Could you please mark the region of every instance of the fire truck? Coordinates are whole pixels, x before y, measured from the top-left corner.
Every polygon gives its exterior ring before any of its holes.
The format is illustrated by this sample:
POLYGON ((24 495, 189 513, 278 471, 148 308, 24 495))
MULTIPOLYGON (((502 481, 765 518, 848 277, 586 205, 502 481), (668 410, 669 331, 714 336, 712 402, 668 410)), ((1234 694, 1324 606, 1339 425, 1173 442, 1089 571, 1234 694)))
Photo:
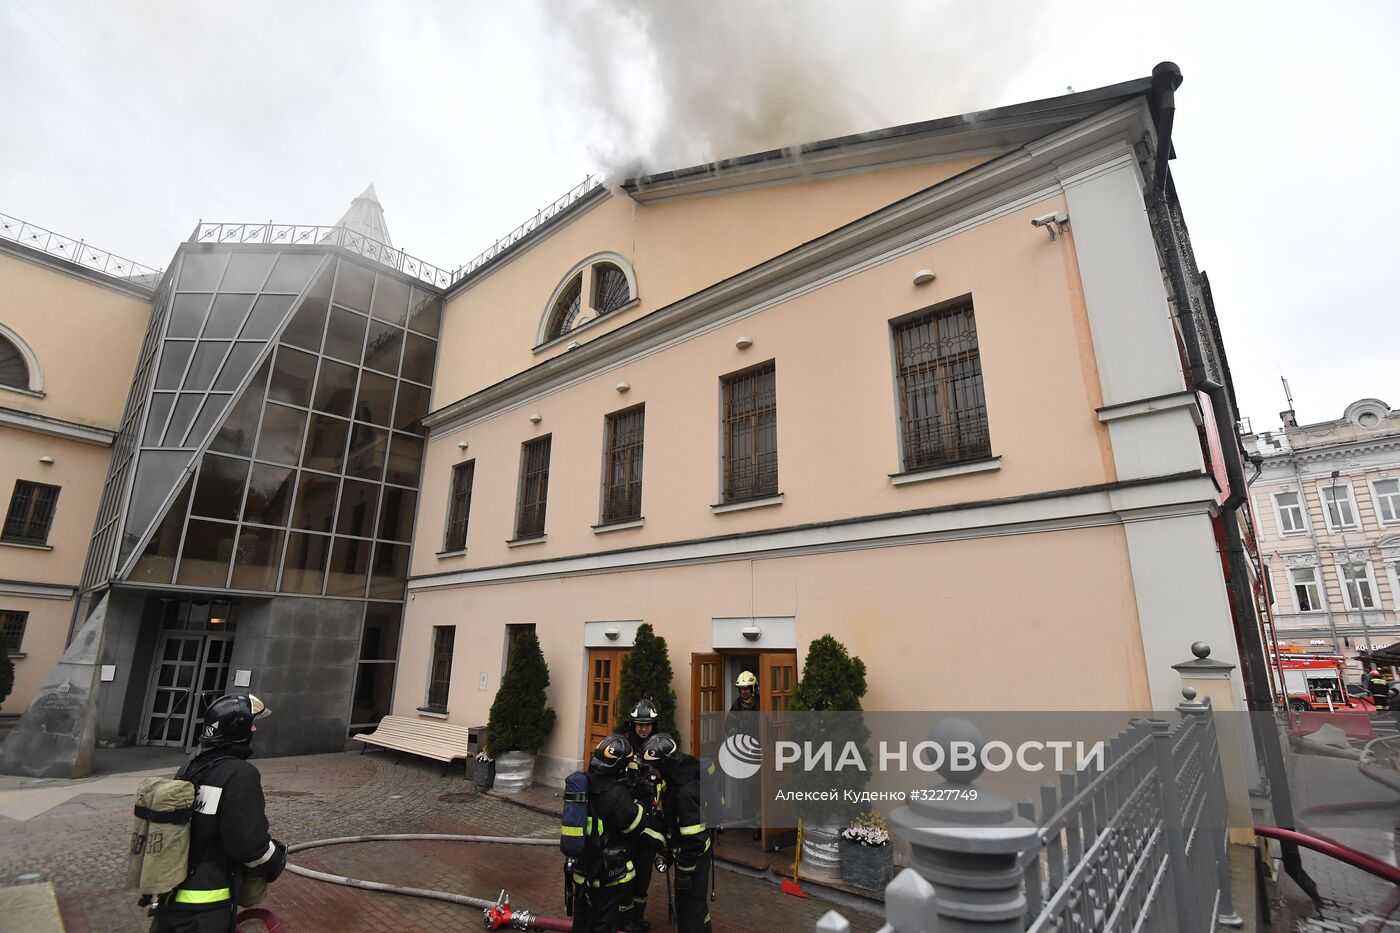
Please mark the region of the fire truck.
POLYGON ((1336 656, 1317 655, 1299 656, 1285 656, 1278 657, 1275 678, 1281 670, 1283 680, 1280 695, 1290 708, 1299 711, 1314 710, 1329 711, 1342 709, 1365 710, 1370 711, 1374 709, 1369 697, 1350 696, 1345 687, 1343 658, 1336 656))

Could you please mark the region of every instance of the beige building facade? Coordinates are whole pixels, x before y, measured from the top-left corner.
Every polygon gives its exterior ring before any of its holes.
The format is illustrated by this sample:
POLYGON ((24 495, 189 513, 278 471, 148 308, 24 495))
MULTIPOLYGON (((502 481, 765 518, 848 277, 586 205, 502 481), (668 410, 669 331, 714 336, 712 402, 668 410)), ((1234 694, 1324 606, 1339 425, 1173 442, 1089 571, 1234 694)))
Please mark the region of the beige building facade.
POLYGON ((151 308, 151 288, 139 268, 120 263, 92 268, 90 251, 63 256, 25 243, 52 244, 52 235, 23 224, 27 236, 0 237, 0 397, 0 488, 6 522, 0 534, 0 616, 15 667, 15 687, 0 709, 5 714, 23 712, 66 646, 91 533, 133 370, 151 308))

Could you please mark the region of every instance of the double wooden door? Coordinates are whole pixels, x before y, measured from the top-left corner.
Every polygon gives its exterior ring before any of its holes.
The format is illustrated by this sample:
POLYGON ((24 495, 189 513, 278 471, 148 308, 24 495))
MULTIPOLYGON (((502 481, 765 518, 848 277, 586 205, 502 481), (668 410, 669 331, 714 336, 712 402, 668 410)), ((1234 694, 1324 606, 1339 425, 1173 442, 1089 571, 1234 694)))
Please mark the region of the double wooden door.
POLYGON ((586 746, 584 750, 584 762, 586 768, 587 760, 599 741, 613 733, 617 715, 616 705, 620 682, 622 663, 629 650, 625 648, 591 648, 588 653, 588 666, 586 746))

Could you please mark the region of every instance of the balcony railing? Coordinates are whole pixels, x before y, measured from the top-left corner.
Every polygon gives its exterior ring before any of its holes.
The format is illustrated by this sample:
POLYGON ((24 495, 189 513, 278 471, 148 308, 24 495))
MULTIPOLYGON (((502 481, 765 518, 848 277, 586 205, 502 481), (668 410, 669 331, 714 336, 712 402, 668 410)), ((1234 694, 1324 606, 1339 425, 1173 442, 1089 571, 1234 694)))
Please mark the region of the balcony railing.
POLYGON ((591 175, 506 235, 496 241, 484 251, 467 263, 453 271, 451 279, 454 283, 477 270, 535 231, 598 187, 602 182, 597 175, 591 175))
POLYGON ((454 274, 365 235, 341 226, 313 226, 267 223, 249 224, 225 224, 200 222, 189 239, 191 243, 241 244, 255 243, 282 246, 335 246, 389 267, 437 288, 447 288, 455 279, 454 274))
POLYGON ((85 268, 109 277, 145 287, 153 287, 160 278, 161 270, 146 266, 94 247, 82 240, 65 236, 0 212, 0 238, 20 244, 43 253, 65 259, 85 268))

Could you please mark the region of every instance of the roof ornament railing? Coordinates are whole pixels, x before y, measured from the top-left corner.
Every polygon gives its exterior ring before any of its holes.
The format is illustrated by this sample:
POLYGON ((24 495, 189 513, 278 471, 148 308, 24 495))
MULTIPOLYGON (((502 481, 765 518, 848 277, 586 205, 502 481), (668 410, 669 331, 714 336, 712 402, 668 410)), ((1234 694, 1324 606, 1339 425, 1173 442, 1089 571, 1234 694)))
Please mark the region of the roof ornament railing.
POLYGON ((600 186, 601 178, 596 174, 591 174, 580 183, 539 211, 505 236, 498 239, 489 247, 470 261, 452 272, 453 283, 471 274, 504 252, 600 186))
POLYGON ((201 220, 189 238, 189 243, 240 244, 254 243, 281 246, 335 246, 398 271, 437 288, 446 288, 454 281, 453 273, 410 255, 401 250, 342 226, 322 226, 279 224, 270 221, 263 223, 206 223, 201 220))
POLYGON ((163 270, 143 265, 89 245, 83 240, 65 236, 0 212, 0 238, 19 244, 46 254, 65 259, 87 269, 118 280, 148 288, 156 286, 163 270))

